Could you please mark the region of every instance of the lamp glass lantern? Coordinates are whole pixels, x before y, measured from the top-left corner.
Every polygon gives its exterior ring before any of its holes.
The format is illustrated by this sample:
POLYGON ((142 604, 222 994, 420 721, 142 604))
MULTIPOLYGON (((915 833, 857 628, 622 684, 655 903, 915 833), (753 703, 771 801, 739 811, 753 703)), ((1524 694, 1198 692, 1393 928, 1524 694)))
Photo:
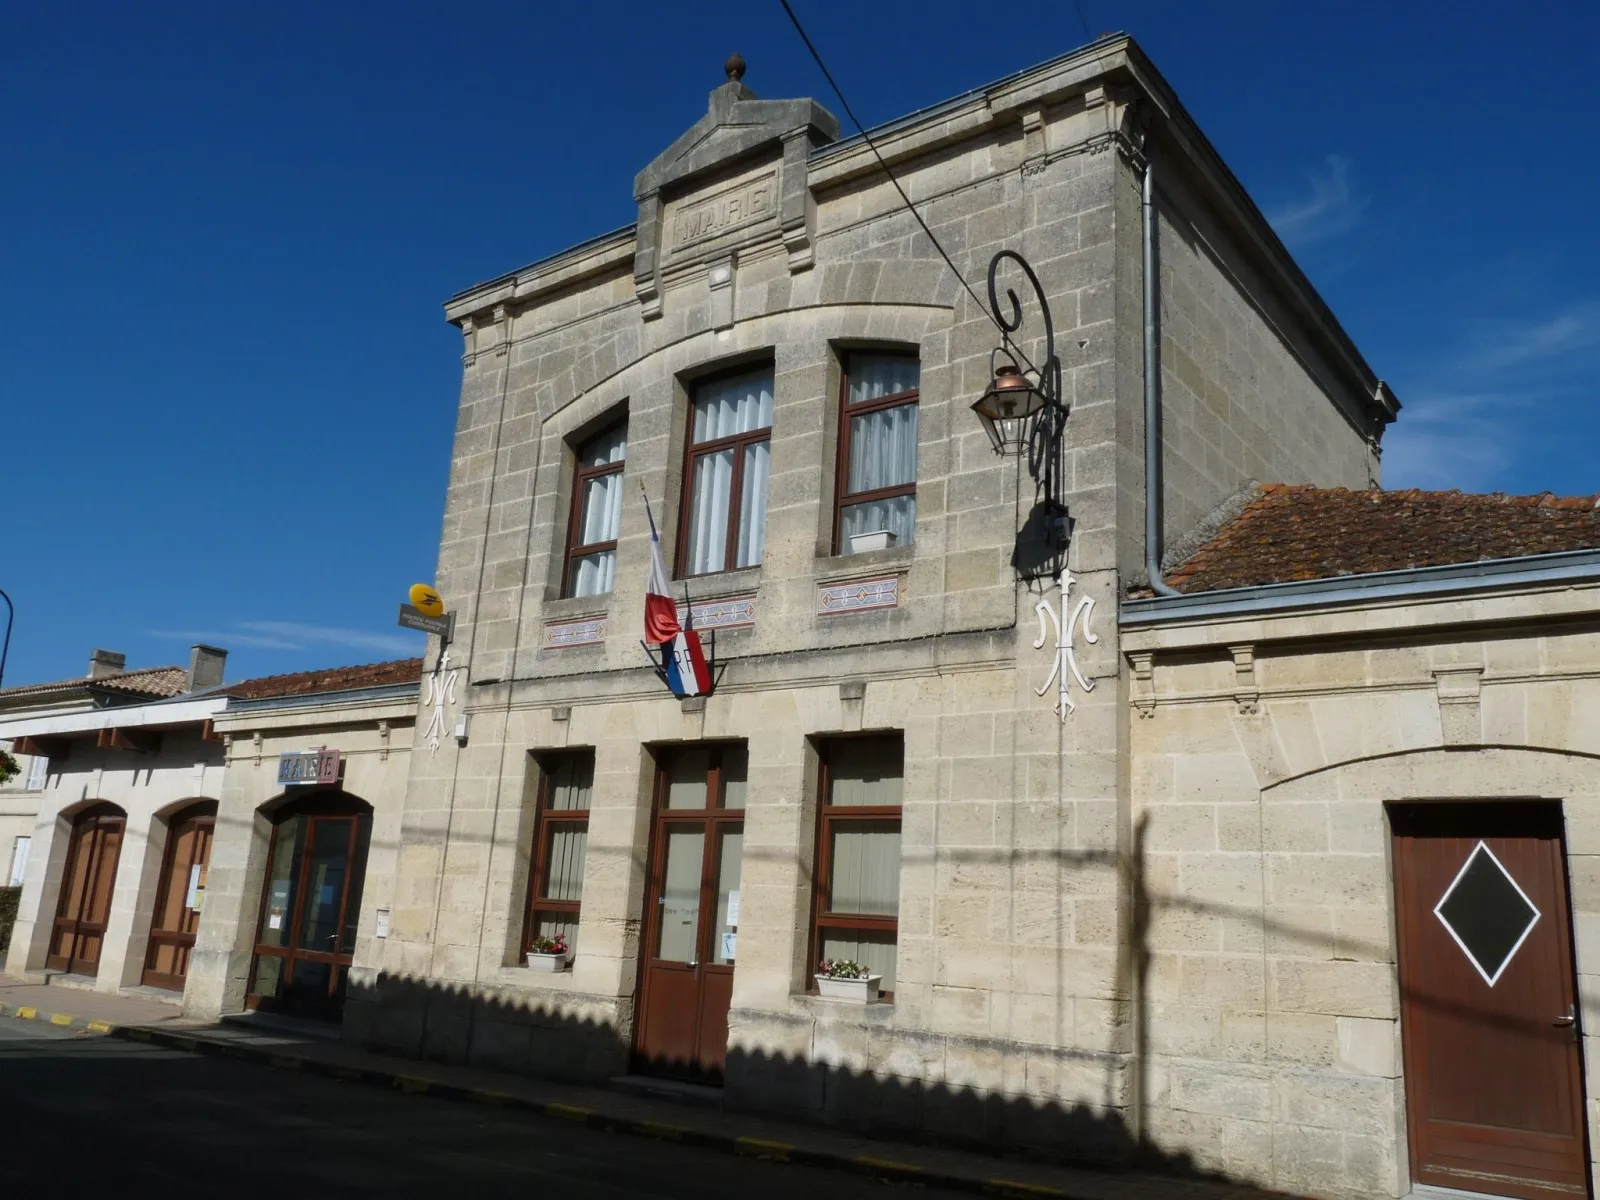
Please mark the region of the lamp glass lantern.
POLYGON ((997 455, 1021 457, 1027 447, 1035 420, 1050 402, 1036 382, 1011 361, 995 366, 991 384, 971 409, 977 415, 997 455))

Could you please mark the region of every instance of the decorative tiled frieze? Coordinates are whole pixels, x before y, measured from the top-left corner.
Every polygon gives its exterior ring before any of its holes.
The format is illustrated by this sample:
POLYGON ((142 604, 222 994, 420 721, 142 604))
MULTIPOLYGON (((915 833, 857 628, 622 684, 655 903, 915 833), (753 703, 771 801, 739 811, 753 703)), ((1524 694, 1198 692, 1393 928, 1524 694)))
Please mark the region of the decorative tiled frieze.
MULTIPOLYGON (((755 622, 756 608, 756 595, 752 594, 695 602, 693 606, 693 627, 699 630, 722 629, 753 626, 755 622)), ((680 624, 688 625, 689 607, 680 603, 677 613, 680 624)))
POLYGON ((883 577, 845 581, 818 586, 817 614, 827 616, 894 607, 898 605, 900 590, 900 576, 892 575, 883 577))
POLYGON ((598 616, 546 623, 544 627, 543 647, 550 649, 564 649, 587 645, 603 643, 607 634, 608 620, 605 616, 598 616))

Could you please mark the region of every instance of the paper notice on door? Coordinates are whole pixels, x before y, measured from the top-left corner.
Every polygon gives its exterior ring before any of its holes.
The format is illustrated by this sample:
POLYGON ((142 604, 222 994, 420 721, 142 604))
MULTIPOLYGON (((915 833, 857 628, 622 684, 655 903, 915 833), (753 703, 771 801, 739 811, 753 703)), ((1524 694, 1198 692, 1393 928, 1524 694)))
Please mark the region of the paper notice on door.
POLYGON ((727 901, 726 924, 735 927, 739 924, 741 897, 740 890, 732 890, 728 892, 727 901))
POLYGON ((282 918, 280 914, 269 914, 267 926, 269 930, 279 930, 282 926, 282 918))
POLYGON ((736 956, 736 950, 737 932, 722 932, 721 937, 721 958, 726 961, 733 961, 736 956))
POLYGON ((201 867, 197 864, 191 865, 185 905, 188 909, 197 910, 200 906, 199 898, 201 889, 200 881, 201 877, 201 867))

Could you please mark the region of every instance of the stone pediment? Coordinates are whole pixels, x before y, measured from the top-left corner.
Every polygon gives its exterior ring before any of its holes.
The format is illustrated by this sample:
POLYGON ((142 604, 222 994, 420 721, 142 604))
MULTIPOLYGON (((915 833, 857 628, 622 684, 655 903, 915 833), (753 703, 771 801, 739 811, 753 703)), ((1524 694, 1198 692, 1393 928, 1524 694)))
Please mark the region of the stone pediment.
POLYGON ((741 82, 743 66, 731 67, 729 81, 711 92, 707 113, 635 177, 636 200, 762 148, 802 134, 806 137, 807 149, 836 140, 840 132, 837 119, 813 99, 763 100, 741 82))
POLYGON ((838 139, 839 125, 831 113, 811 99, 763 100, 743 84, 744 63, 735 54, 726 65, 728 81, 711 92, 707 113, 635 177, 635 197, 639 205, 635 265, 636 292, 646 319, 660 315, 663 258, 671 258, 674 268, 714 254, 730 264, 740 245, 780 235, 793 272, 811 266, 811 226, 815 217, 806 182, 807 157, 813 148, 838 139))

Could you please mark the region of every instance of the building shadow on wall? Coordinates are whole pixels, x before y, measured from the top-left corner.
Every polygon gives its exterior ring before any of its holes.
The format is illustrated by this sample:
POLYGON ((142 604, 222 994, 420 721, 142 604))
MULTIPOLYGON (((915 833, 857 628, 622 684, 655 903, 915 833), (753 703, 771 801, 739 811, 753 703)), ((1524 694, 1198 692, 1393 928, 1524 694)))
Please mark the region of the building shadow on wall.
MULTIPOLYGON (((1118 966, 1130 1003, 1131 1028, 1123 1050, 1110 1052, 951 1036, 892 1026, 878 1013, 732 1012, 733 1035, 720 1102, 726 1110, 833 1127, 854 1134, 1081 1167, 1140 1170, 1215 1182, 1231 1196, 1276 1195, 1220 1171, 1221 1146, 1207 1143, 1203 1127, 1186 1131, 1193 1148, 1169 1148, 1150 1135, 1150 921, 1163 907, 1239 917, 1247 909, 1150 891, 1144 874, 1146 820, 1136 820, 1121 877, 1129 893, 1129 919, 1118 966), (739 1025, 747 1018, 769 1032, 789 1021, 804 1052, 789 1055, 740 1046, 739 1025), (912 1071, 982 1080, 982 1087, 908 1077, 912 1071), (886 1069, 862 1070, 827 1058, 886 1064, 886 1069), (1092 1097, 1076 1103, 1050 1097, 1050 1092, 1092 1097), (960 1070, 952 1060, 926 1066, 948 1053, 961 1055, 960 1070)), ((601 1000, 560 989, 525 992, 382 974, 367 982, 352 979, 346 1005, 346 1041, 372 1051, 594 1086, 633 1072, 631 999, 601 1000), (593 1009, 583 1016, 561 1011, 588 1003, 593 1009)), ((1079 866, 1116 864, 1115 852, 1057 850, 1045 852, 1079 866)), ((1266 935, 1292 939, 1304 933, 1249 911, 1266 935)))
MULTIPOLYGON (((684 1089, 686 1103, 719 1106, 727 1112, 811 1124, 863 1138, 913 1143, 1100 1172, 1139 1170, 1183 1178, 1185 1196, 1237 1200, 1284 1196, 1207 1167, 1189 1152, 1163 1150, 1137 1136, 1124 1114, 1096 1103, 1077 1104, 944 1083, 934 1084, 794 1057, 733 1047, 729 1052, 721 1104, 710 1089, 684 1089)), ((365 985, 352 984, 346 1007, 346 1041, 362 1049, 454 1065, 521 1074, 590 1087, 606 1086, 628 1077, 629 1091, 638 1091, 628 1036, 610 1020, 559 1013, 561 992, 540 997, 475 994, 464 986, 386 974, 365 985)), ((1114 1091, 1113 1073, 1128 1069, 1123 1057, 1062 1050, 1051 1056, 1084 1070, 1105 1072, 1105 1094, 1114 1091)), ((908 1031, 896 1030, 896 1042, 908 1041, 908 1031)), ((883 1158, 893 1160, 893 1148, 885 1145, 883 1158)))

